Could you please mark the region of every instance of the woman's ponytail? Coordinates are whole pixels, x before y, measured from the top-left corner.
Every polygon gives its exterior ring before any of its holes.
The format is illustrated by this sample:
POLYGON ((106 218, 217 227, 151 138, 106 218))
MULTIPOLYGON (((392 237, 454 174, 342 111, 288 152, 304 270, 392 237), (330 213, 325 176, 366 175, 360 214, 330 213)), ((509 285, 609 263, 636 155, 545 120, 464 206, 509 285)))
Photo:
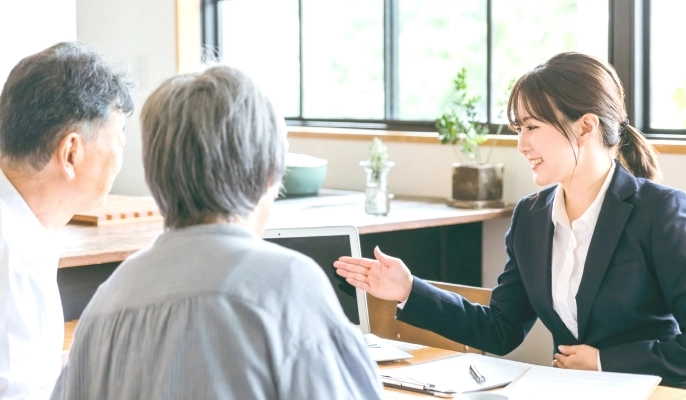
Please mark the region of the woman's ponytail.
POLYGON ((641 132, 626 123, 620 126, 620 142, 618 146, 619 160, 624 167, 635 176, 649 179, 656 182, 660 182, 662 178, 662 174, 658 165, 657 154, 652 145, 647 140, 641 132))

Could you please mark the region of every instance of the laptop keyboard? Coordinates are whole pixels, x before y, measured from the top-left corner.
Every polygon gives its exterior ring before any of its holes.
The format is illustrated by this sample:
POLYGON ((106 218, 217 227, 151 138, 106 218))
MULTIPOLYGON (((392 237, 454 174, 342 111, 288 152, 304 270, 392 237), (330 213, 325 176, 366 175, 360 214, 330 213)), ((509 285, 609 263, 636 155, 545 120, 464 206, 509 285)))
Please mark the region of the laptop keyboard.
POLYGON ((382 347, 381 346, 377 340, 377 338, 373 336, 369 335, 363 335, 364 340, 366 345, 367 345, 367 348, 374 348, 378 349, 382 347))
POLYGON ((387 341, 372 334, 363 334, 363 338, 371 357, 375 361, 395 361, 403 359, 412 358, 412 355, 400 349, 387 341))

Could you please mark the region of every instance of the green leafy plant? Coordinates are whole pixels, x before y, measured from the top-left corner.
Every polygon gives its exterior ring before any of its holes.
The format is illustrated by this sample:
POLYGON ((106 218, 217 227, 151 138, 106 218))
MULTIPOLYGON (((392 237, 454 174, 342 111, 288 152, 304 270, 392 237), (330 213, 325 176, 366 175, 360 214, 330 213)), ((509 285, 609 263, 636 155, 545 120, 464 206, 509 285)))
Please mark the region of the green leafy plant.
MULTIPOLYGON (((438 136, 442 144, 450 144, 455 151, 457 158, 461 160, 458 149, 470 159, 478 163, 483 163, 479 146, 486 141, 489 130, 488 124, 477 120, 477 105, 481 100, 481 96, 470 94, 466 83, 467 75, 466 69, 462 68, 453 80, 453 89, 451 106, 446 108, 443 114, 435 120, 438 136)), ((505 95, 498 100, 497 104, 500 109, 499 117, 502 117, 507 99, 515 81, 514 79, 509 82, 505 95)), ((501 133, 503 125, 499 125, 496 136, 501 133)), ((492 148, 485 162, 489 162, 493 149, 492 148)))
POLYGON ((387 147, 380 138, 376 137, 375 136, 369 149, 369 159, 370 167, 373 173, 375 179, 378 179, 381 172, 385 167, 388 156, 387 147))

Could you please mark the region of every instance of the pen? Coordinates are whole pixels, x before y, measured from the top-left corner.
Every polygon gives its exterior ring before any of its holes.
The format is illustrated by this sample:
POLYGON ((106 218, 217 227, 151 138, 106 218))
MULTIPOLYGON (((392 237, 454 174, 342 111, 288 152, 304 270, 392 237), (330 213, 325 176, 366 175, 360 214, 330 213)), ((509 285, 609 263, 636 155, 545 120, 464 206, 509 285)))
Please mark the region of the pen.
POLYGON ((483 375, 481 375, 474 365, 470 365, 469 368, 470 373, 474 379, 477 383, 484 383, 486 379, 483 375))
POLYGON ((408 381, 414 379, 408 378, 404 379, 396 378, 386 375, 381 375, 380 377, 383 384, 387 386, 433 395, 439 397, 453 398, 458 393, 451 389, 444 390, 438 389, 436 385, 432 384, 418 382, 416 381, 412 382, 408 381))

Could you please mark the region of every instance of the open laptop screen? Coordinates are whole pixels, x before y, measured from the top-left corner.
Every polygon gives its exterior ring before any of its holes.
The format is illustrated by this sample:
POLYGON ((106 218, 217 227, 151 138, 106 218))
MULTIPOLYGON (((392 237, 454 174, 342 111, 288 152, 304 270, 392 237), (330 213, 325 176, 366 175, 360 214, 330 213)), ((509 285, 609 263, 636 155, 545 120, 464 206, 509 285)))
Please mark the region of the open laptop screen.
POLYGON ((331 236, 312 236, 290 237, 275 237, 263 239, 293 250, 294 250, 310 257, 320 266, 328 277, 340 302, 345 314, 352 323, 356 325, 360 325, 360 321, 356 293, 356 289, 345 281, 345 279, 336 274, 332 264, 341 256, 352 256, 350 240, 349 235, 333 235, 331 236))

